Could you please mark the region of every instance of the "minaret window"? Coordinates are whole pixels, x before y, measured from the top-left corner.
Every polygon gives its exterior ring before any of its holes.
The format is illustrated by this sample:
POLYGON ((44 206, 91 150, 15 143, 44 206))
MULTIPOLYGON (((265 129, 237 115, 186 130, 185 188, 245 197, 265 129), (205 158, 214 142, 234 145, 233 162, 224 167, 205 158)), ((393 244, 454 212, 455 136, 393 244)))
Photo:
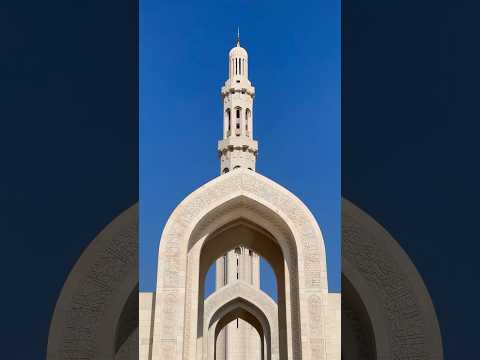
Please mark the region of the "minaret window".
MULTIPOLYGON (((240 130, 240 120, 241 112, 241 108, 236 108, 236 129, 240 130)), ((238 137, 240 135, 238 131, 237 134, 238 137)))
POLYGON ((231 131, 231 113, 230 109, 228 109, 226 110, 228 125, 228 131, 231 131))

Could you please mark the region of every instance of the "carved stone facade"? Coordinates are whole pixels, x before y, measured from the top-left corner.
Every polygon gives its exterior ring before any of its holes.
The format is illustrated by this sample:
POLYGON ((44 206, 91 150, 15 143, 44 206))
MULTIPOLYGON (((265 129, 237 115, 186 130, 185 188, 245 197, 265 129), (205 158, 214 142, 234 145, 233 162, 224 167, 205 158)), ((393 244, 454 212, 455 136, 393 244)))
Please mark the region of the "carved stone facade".
POLYGON ((346 360, 354 359, 439 360, 443 359, 443 355, 440 331, 433 305, 424 283, 407 255, 385 229, 364 212, 346 200, 342 204, 342 243, 343 249, 342 282, 342 357, 346 360))
MULTIPOLYGON (((164 229, 160 243, 157 280, 157 289, 152 302, 152 329, 141 334, 141 344, 151 344, 147 359, 209 359, 208 341, 207 306, 217 294, 229 294, 232 289, 247 289, 256 292, 260 300, 268 296, 259 289, 242 282, 229 284, 204 301, 203 290, 206 273, 209 267, 218 258, 239 246, 243 246, 263 257, 271 264, 277 278, 278 298, 276 322, 270 322, 270 334, 278 334, 278 343, 275 337, 262 341, 270 352, 263 352, 267 359, 340 359, 340 320, 339 295, 328 293, 325 252, 322 234, 314 217, 302 202, 286 189, 257 173, 247 169, 239 169, 214 179, 191 194, 174 210, 164 229)), ((236 295, 240 301, 248 301, 246 294, 236 295)), ((252 317, 263 323, 256 315, 243 308, 252 317)))
POLYGON ((117 217, 92 241, 79 259, 70 273, 61 292, 51 321, 47 352, 47 360, 97 360, 132 359, 133 354, 138 354, 138 297, 137 222, 138 211, 137 206, 133 206, 117 217))

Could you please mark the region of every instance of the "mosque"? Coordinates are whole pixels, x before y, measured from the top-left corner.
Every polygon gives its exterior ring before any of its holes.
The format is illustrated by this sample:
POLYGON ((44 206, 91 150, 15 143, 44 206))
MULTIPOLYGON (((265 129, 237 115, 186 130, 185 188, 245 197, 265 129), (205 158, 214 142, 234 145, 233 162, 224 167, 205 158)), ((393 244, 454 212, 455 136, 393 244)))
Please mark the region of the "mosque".
POLYGON ((160 242, 156 293, 140 293, 140 360, 170 359, 263 360, 291 359, 340 360, 340 294, 328 293, 325 249, 321 231, 313 215, 297 197, 281 186, 256 172, 258 143, 254 138, 253 103, 256 90, 248 78, 249 61, 247 51, 241 46, 239 36, 236 45, 230 50, 228 60, 228 78, 221 90, 223 105, 223 138, 217 143, 220 162, 220 176, 199 188, 181 202, 171 215, 164 229, 160 242), (278 303, 260 289, 260 255, 267 261, 275 273, 278 291, 278 303), (204 288, 206 273, 214 262, 216 269, 216 291, 205 299, 204 288))
POLYGON ((328 292, 323 238, 317 223, 305 205, 286 189, 254 171, 258 145, 253 139, 253 105, 254 89, 248 80, 248 55, 238 42, 229 55, 229 78, 222 89, 224 106, 223 139, 219 142, 220 176, 196 190, 178 205, 167 222, 161 238, 156 291, 152 293, 138 292, 138 204, 123 211, 92 240, 70 272, 61 291, 51 319, 46 358, 52 360, 215 359, 312 359, 373 360, 377 359, 420 360, 443 360, 442 338, 434 306, 423 280, 409 257, 387 230, 361 209, 346 199, 342 199, 342 301, 340 314, 340 295, 328 292), (274 301, 260 289, 259 256, 269 262, 276 276, 278 301, 274 301), (216 291, 205 299, 203 292, 206 273, 212 263, 216 269, 216 291), (343 325, 340 351, 340 321, 343 325))

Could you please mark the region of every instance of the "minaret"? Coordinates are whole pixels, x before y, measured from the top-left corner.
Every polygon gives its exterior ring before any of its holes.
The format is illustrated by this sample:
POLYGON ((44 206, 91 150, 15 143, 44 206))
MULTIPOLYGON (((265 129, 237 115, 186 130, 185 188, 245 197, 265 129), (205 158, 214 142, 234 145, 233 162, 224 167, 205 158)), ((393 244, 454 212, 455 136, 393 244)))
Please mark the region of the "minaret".
MULTIPOLYGON (((258 148, 257 141, 253 140, 253 108, 254 88, 248 79, 248 55, 245 49, 240 46, 240 38, 238 33, 236 46, 229 51, 229 77, 222 88, 221 92, 224 106, 224 124, 223 139, 219 141, 218 148, 221 161, 221 173, 223 174, 241 167, 255 170, 255 164, 258 148)), ((222 332, 218 335, 216 347, 216 360, 261 360, 261 345, 257 331, 248 323, 240 318, 225 326, 222 332)), ((237 247, 216 261, 216 289, 238 280, 245 281, 258 288, 260 287, 260 260, 258 255, 251 250, 243 247, 237 247)))
POLYGON ((223 134, 223 139, 219 141, 218 148, 220 159, 220 171, 223 174, 241 167, 255 170, 255 165, 258 149, 257 141, 253 140, 253 102, 255 90, 248 78, 248 55, 246 50, 240 46, 240 37, 238 33, 236 46, 231 49, 229 53, 228 67, 229 76, 221 90, 224 109, 223 134))

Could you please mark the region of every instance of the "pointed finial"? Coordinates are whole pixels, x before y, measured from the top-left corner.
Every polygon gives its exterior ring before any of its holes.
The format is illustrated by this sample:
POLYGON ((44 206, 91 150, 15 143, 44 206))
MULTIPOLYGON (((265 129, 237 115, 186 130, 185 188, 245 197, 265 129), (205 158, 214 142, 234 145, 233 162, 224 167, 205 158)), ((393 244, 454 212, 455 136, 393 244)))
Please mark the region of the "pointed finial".
POLYGON ((237 46, 240 46, 240 34, 239 27, 237 27, 237 46))

